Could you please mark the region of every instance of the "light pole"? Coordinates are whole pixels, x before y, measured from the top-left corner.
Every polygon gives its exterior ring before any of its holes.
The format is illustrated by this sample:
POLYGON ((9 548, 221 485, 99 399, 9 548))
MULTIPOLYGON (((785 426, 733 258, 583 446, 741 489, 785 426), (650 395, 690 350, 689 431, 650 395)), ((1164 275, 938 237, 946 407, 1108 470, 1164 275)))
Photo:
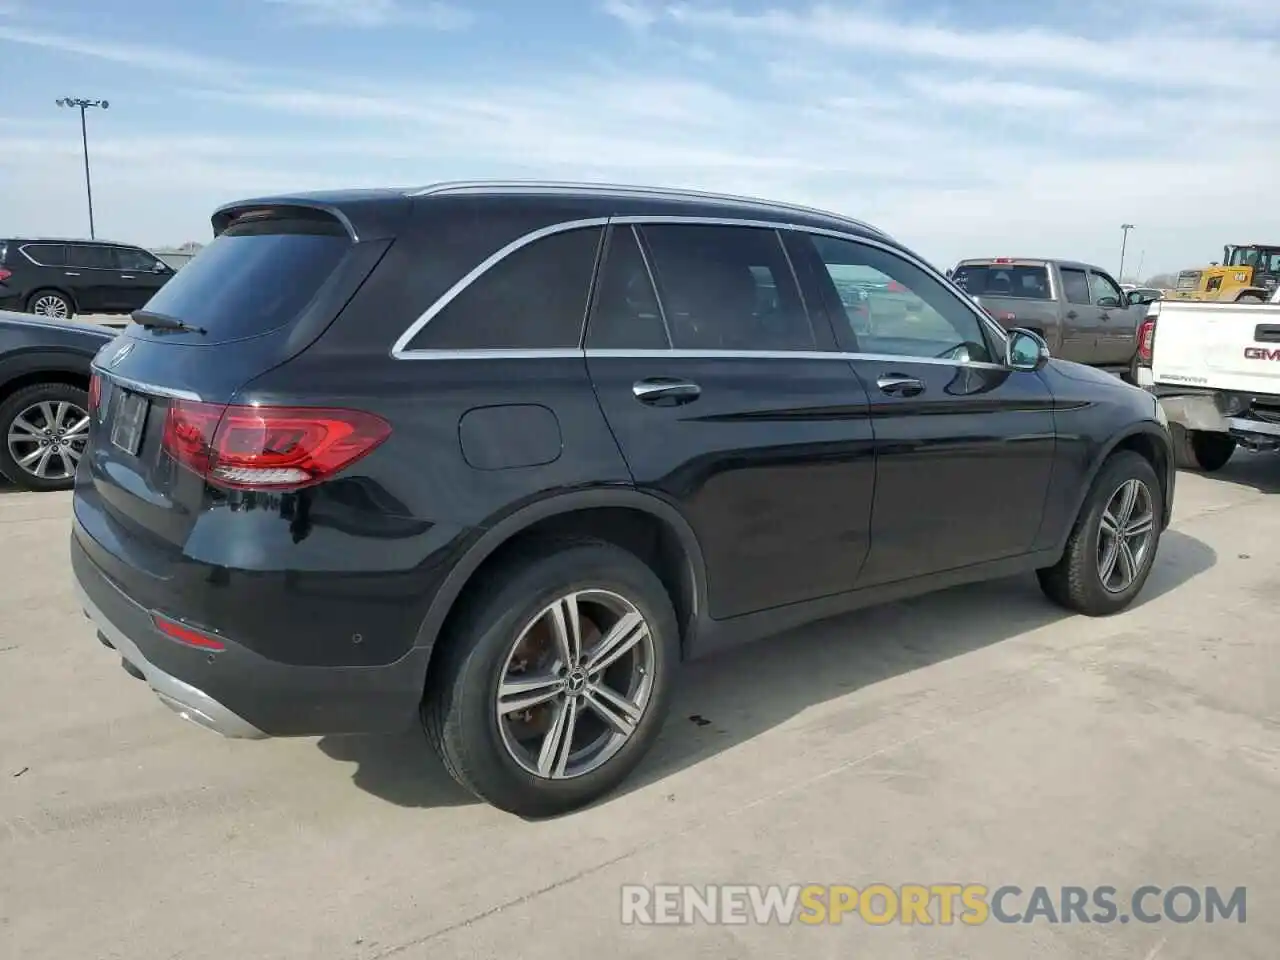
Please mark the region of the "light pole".
POLYGON ((1127 235, 1130 230, 1134 229, 1134 225, 1130 223, 1125 223, 1121 225, 1122 233, 1122 247, 1118 281, 1124 283, 1123 272, 1126 248, 1127 246, 1127 235))
POLYGON ((67 97, 58 99, 56 103, 61 107, 68 107, 79 108, 80 113, 86 189, 87 196, 90 232, 90 239, 96 239, 94 222, 92 193, 87 142, 86 110, 90 108, 101 108, 105 110, 109 107, 109 101, 67 97))

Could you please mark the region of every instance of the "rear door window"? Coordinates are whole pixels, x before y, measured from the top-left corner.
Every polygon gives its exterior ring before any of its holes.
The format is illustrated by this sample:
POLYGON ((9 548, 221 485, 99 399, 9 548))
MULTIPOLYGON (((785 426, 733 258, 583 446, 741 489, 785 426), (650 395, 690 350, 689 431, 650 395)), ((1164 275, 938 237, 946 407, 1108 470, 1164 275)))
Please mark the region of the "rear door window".
POLYGON ((588 299, 602 231, 598 226, 555 233, 522 246, 485 271, 437 313, 410 343, 408 349, 473 350, 575 349, 580 346, 588 299))
POLYGON ((142 250, 134 248, 117 248, 118 267, 123 271, 154 272, 158 264, 157 258, 142 250))
POLYGON ((955 283, 972 296, 978 296, 1046 300, 1051 298, 1047 269, 1041 265, 962 264, 955 269, 952 279, 955 283))
POLYGON ((116 269, 118 264, 114 248, 93 244, 68 244, 67 249, 67 265, 75 267, 90 269, 116 269))
POLYGON ((297 319, 324 285, 352 246, 349 236, 337 222, 315 219, 269 219, 229 227, 158 291, 147 304, 146 311, 171 317, 206 330, 200 342, 216 342, 265 334, 297 319))
POLYGON ((27 257, 38 265, 45 266, 66 266, 66 245, 59 244, 37 243, 30 243, 22 246, 21 250, 27 257))
POLYGON ((601 270, 586 346, 592 349, 661 350, 670 348, 671 343, 652 282, 638 242, 635 227, 621 225, 611 231, 601 270))
POLYGON ((1060 271, 1064 290, 1068 302, 1078 304, 1091 304, 1089 284, 1084 270, 1062 267, 1060 271))
POLYGON ((640 233, 647 244, 666 323, 675 350, 807 351, 816 349, 815 336, 785 250, 776 231, 767 228, 677 224, 642 226, 640 233))

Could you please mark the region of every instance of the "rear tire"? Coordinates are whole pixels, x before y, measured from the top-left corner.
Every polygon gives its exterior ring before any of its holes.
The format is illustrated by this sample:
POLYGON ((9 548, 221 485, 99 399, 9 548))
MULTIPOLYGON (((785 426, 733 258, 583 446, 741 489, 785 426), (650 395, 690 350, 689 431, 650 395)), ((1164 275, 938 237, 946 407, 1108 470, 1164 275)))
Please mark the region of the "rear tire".
POLYGON ((655 573, 632 554, 611 544, 588 539, 539 544, 484 575, 481 587, 468 597, 439 642, 443 645, 433 660, 421 713, 428 737, 454 779, 482 800, 522 817, 551 817, 579 808, 610 792, 628 776, 648 750, 661 729, 680 652, 677 619, 670 599, 655 573), (604 637, 637 637, 624 655, 610 662, 603 657, 604 637), (560 646, 557 625, 573 621, 577 610, 579 643, 560 646), (521 697, 520 687, 543 699, 525 708, 502 710, 521 697), (556 731, 567 732, 568 750, 560 745, 556 731), (621 724, 605 723, 610 708, 621 724), (592 664, 610 664, 595 673, 592 664))
POLYGON ((1265 301, 1264 297, 1256 294, 1247 293, 1239 296, 1235 302, 1240 303, 1264 303, 1265 301))
POLYGON ((1236 440, 1228 434, 1219 432, 1190 430, 1179 424, 1173 424, 1171 428, 1174 444, 1175 460, 1178 468, 1210 473, 1221 469, 1229 462, 1237 446, 1236 440))
POLYGON ((1126 609, 1142 589, 1150 573, 1158 547, 1164 497, 1157 477, 1148 460, 1133 451, 1123 450, 1113 454, 1103 466, 1087 496, 1059 563, 1036 572, 1042 589, 1052 601, 1069 610, 1089 616, 1106 616, 1126 609), (1123 511, 1123 494, 1128 489, 1135 493, 1128 515, 1123 511), (1126 531, 1138 531, 1145 520, 1150 522, 1147 534, 1134 533, 1131 540, 1126 531))
POLYGON ((46 289, 37 291, 28 298, 26 310, 30 313, 47 317, 51 319, 72 319, 76 313, 74 305, 67 296, 55 290, 46 289))

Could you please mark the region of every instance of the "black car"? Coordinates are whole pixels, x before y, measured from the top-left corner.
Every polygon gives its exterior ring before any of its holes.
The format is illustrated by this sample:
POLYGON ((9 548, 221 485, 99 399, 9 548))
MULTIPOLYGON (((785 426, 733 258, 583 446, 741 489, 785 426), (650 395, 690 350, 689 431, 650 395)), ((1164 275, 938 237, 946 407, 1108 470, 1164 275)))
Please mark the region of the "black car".
POLYGON ((176 272, 146 250, 130 245, 100 241, 69 241, 46 239, 0 238, 0 309, 26 312, 56 318, 68 318, 76 314, 125 314, 142 307, 176 272))
POLYGON ((117 331, 93 324, 47 320, 0 310, 0 427, 6 442, 0 447, 0 476, 27 490, 45 491, 70 488, 89 435, 89 407, 90 365, 96 353, 116 336, 117 331))
POLYGON ((1003 330, 931 266, 870 225, 800 207, 695 193, 591 185, 462 183, 420 189, 289 196, 233 203, 213 215, 215 239, 98 359, 89 449, 77 476, 71 555, 82 604, 103 638, 182 717, 234 737, 390 731, 419 716, 452 775, 480 797, 520 815, 548 815, 583 805, 620 783, 657 736, 679 662, 855 607, 1033 569, 1053 601, 1092 616, 1124 609, 1144 585, 1169 517, 1175 484, 1168 432, 1152 396, 1093 369, 1051 359, 1035 334, 1003 330), (845 307, 836 286, 854 273, 865 292, 845 307), (855 312, 883 312, 872 336, 856 334, 855 312))

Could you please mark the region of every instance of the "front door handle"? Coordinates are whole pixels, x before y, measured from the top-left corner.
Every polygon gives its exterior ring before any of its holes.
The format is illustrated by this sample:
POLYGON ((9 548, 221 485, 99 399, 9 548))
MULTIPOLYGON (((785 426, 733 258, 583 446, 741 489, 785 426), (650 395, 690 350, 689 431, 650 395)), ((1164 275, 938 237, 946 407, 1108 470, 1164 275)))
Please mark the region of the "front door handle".
POLYGON ((1073 310, 1069 310, 1065 315, 1066 319, 1073 320, 1078 319, 1078 313, 1073 310))
POLYGON ((701 393, 701 387, 691 381, 668 378, 651 378, 633 383, 633 395, 639 401, 648 405, 663 406, 681 405, 698 399, 701 393))
POLYGON ((66 271, 65 274, 67 276, 77 277, 82 275, 78 272, 66 271))
POLYGON ((877 381, 877 385, 882 392, 888 395, 895 396, 909 397, 916 396, 924 392, 925 386, 921 380, 901 374, 891 374, 880 377, 877 381))
POLYGON ((130 280, 135 279, 135 275, 126 275, 122 274, 119 278, 123 280, 130 280))

